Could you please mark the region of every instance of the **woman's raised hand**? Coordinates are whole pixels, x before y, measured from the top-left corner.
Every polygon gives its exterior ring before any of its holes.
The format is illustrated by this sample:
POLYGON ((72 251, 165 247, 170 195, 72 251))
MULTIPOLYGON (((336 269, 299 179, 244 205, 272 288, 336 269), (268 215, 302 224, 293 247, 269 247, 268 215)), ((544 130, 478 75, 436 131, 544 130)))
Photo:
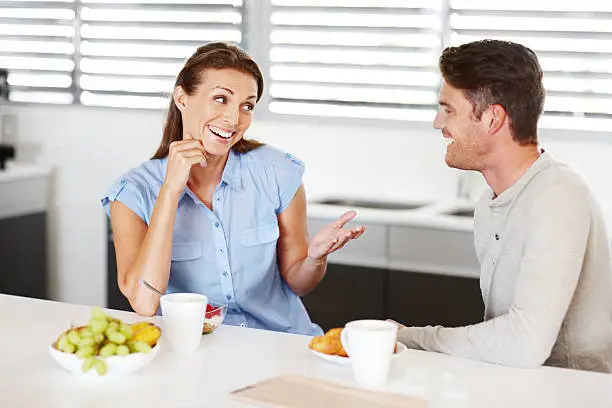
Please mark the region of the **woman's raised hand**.
POLYGON ((182 191, 185 187, 188 181, 191 167, 195 165, 206 167, 206 163, 208 156, 200 140, 194 139, 190 133, 185 133, 183 140, 175 141, 170 144, 166 174, 164 183, 170 191, 176 193, 182 191))
POLYGON ((316 234, 308 248, 308 257, 316 261, 318 261, 335 251, 343 247, 349 240, 357 238, 362 235, 365 230, 365 226, 361 225, 351 229, 344 229, 345 224, 356 217, 356 211, 348 211, 337 220, 329 224, 316 234))

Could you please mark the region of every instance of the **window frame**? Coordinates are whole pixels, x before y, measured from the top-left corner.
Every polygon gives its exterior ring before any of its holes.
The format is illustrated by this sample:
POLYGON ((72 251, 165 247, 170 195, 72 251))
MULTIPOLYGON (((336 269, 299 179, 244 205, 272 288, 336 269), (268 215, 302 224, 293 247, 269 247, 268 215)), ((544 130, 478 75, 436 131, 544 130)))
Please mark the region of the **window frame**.
MULTIPOLYGON (((314 119, 318 125, 341 126, 353 126, 377 128, 406 129, 431 129, 436 110, 424 110, 423 118, 389 119, 354 118, 339 116, 320 116, 309 114, 296 114, 272 112, 269 108, 271 100, 269 93, 271 82, 269 76, 271 65, 269 53, 272 46, 270 35, 272 29, 271 18, 272 6, 270 0, 242 0, 242 39, 241 46, 247 50, 257 62, 264 76, 265 88, 255 110, 256 120, 275 121, 283 123, 311 123, 314 119)), ((80 88, 78 84, 80 74, 79 61, 81 57, 79 50, 81 40, 80 31, 81 20, 78 11, 79 7, 88 4, 75 0, 72 4, 76 14, 74 20, 75 34, 72 40, 76 50, 73 56, 75 67, 71 73, 72 83, 70 90, 73 96, 73 102, 69 104, 40 103, 3 101, 3 105, 24 106, 78 106, 91 109, 135 109, 149 111, 164 111, 166 108, 129 107, 97 106, 85 105, 80 102, 80 88)), ((556 129, 578 131, 608 132, 612 130, 612 118, 591 118, 548 116, 544 114, 540 119, 539 127, 543 129, 556 129)), ((452 32, 449 22, 451 14, 451 0, 443 0, 440 16, 442 22, 441 39, 439 53, 449 45, 452 32)), ((438 93, 440 84, 435 88, 438 93)))

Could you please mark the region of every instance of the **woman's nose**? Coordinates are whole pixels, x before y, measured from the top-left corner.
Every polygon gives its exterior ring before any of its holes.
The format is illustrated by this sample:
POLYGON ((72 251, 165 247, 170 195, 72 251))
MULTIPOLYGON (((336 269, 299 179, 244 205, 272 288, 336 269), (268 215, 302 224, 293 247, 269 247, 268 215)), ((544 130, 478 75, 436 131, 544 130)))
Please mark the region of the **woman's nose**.
POLYGON ((236 125, 238 121, 239 114, 238 109, 228 106, 224 113, 224 121, 231 125, 236 125))

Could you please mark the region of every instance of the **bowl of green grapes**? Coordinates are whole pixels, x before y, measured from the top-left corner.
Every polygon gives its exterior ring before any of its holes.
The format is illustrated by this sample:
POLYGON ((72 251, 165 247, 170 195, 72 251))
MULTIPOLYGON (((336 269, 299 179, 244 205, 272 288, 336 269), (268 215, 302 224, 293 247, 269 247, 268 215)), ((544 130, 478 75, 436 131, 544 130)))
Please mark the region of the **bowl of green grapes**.
POLYGON ((100 376, 129 374, 138 370, 150 362, 156 355, 159 349, 158 341, 161 335, 161 329, 152 323, 143 321, 129 324, 108 315, 100 308, 92 308, 88 325, 74 326, 63 333, 49 346, 49 351, 53 359, 62 367, 71 372, 89 376, 100 376))

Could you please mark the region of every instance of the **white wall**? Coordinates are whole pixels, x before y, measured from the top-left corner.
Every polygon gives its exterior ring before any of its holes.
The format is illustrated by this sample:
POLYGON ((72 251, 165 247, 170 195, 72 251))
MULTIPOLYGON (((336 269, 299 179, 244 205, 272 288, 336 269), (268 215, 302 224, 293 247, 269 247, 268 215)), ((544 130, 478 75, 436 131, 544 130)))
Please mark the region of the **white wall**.
MULTIPOLYGON (((100 205, 100 199, 111 182, 123 172, 151 156, 159 142, 164 113, 156 111, 128 110, 74 107, 9 106, 3 111, 17 116, 17 126, 11 139, 16 140, 18 160, 52 165, 55 169, 52 180, 49 224, 50 290, 53 299, 91 305, 104 305, 106 289, 106 217, 100 205)), ((305 162, 307 169, 304 180, 309 195, 345 191, 357 194, 433 200, 450 198, 454 195, 457 172, 446 167, 443 160, 444 145, 439 134, 427 124, 407 124, 403 127, 389 126, 335 125, 330 125, 311 119, 277 122, 256 120, 249 132, 250 137, 269 143, 294 154, 305 162)), ((612 192, 608 186, 608 174, 612 174, 612 134, 608 144, 602 135, 545 130, 541 134, 542 143, 556 156, 573 163, 581 169, 606 207, 612 212, 612 192)))

